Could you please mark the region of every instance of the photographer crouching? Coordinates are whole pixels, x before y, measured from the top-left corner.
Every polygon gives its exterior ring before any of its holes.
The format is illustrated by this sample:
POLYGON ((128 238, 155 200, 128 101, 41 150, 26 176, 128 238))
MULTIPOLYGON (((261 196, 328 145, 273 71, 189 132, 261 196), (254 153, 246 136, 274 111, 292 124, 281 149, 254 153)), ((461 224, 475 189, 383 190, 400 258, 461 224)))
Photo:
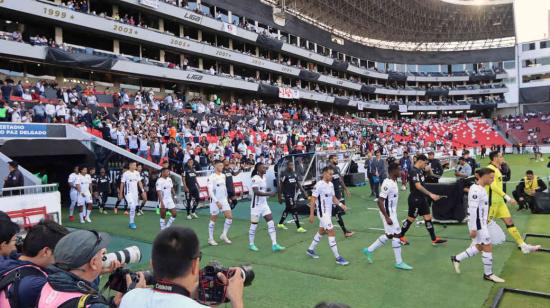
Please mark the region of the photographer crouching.
MULTIPOLYGON (((64 236, 55 246, 54 255, 55 262, 54 273, 49 275, 40 295, 38 307, 42 308, 73 307, 83 307, 98 308, 117 307, 123 294, 119 293, 113 298, 107 299, 99 292, 97 283, 100 275, 104 273, 112 272, 122 264, 118 261, 114 261, 109 264, 111 268, 104 268, 104 257, 110 238, 107 234, 94 231, 78 230, 64 236)), ((143 273, 137 273, 139 279, 133 283, 129 275, 126 278, 128 285, 135 287, 145 287, 145 281, 143 273)))
POLYGON ((181 307, 207 307, 197 301, 207 303, 224 302, 226 297, 230 302, 233 308, 243 308, 243 290, 246 282, 249 284, 253 278, 253 272, 244 268, 237 268, 223 269, 218 264, 210 265, 201 270, 200 266, 201 254, 198 238, 194 231, 188 228, 174 226, 165 229, 158 234, 153 242, 152 253, 152 268, 156 282, 153 289, 137 288, 126 293, 122 299, 120 307, 125 308, 148 307, 153 308, 160 307, 164 308, 181 307), (210 285, 206 290, 205 285, 210 285), (199 277, 201 283, 199 288, 199 277))

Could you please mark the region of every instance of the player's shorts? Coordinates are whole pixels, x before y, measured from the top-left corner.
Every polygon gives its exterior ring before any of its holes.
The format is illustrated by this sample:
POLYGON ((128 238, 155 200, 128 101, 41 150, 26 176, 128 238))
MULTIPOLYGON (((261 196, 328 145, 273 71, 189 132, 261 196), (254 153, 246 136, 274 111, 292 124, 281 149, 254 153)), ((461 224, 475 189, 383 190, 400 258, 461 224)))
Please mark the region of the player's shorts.
POLYGON ((284 197, 285 203, 285 209, 286 211, 290 211, 294 209, 295 205, 295 201, 293 197, 291 196, 286 196, 284 197))
POLYGON ((223 208, 219 209, 215 202, 211 202, 210 205, 210 214, 213 215, 217 215, 221 212, 230 211, 231 209, 229 204, 227 200, 220 201, 221 205, 222 203, 222 207, 223 208))
MULTIPOLYGON (((176 206, 173 200, 173 199, 169 198, 171 199, 163 200, 163 202, 164 208, 170 210, 175 208, 176 206)), ((160 207, 160 202, 159 205, 160 207)))
POLYGON ((260 205, 262 204, 258 205, 254 206, 256 207, 251 208, 251 221, 255 222, 259 221, 260 216, 261 217, 264 217, 268 215, 272 214, 272 213, 269 206, 266 204, 260 205))
POLYGON ((408 216, 410 217, 414 217, 426 215, 430 214, 430 208, 428 203, 426 197, 422 196, 416 196, 411 194, 408 198, 408 216))
POLYGON ((319 220, 319 227, 324 229, 327 230, 332 230, 334 226, 333 226, 332 222, 331 215, 323 215, 322 217, 318 216, 319 220))
POLYGON ((139 197, 136 195, 137 196, 127 195, 126 194, 125 199, 127 203, 128 207, 132 208, 133 207, 137 207, 139 203, 139 197))
POLYGON ((81 195, 83 194, 78 194, 77 203, 78 206, 82 206, 86 204, 90 204, 93 203, 92 196, 92 195, 88 193, 88 194, 81 195))
POLYGON ((500 203, 496 204, 492 204, 489 209, 489 212, 488 219, 491 220, 495 218, 507 218, 511 217, 511 215, 507 206, 505 203, 500 203))
POLYGON ((187 200, 191 199, 195 199, 198 203, 200 199, 200 194, 199 190, 195 189, 190 189, 188 193, 186 193, 186 198, 187 200))
POLYGON ((401 232, 400 223, 398 219, 397 220, 397 215, 393 214, 390 215, 390 219, 391 219, 393 223, 392 225, 388 225, 383 214, 379 212, 380 217, 383 223, 385 233, 388 235, 400 234, 401 232))
POLYGON ((472 239, 473 244, 481 244, 486 245, 491 244, 491 240, 488 228, 485 227, 477 231, 476 237, 472 239))

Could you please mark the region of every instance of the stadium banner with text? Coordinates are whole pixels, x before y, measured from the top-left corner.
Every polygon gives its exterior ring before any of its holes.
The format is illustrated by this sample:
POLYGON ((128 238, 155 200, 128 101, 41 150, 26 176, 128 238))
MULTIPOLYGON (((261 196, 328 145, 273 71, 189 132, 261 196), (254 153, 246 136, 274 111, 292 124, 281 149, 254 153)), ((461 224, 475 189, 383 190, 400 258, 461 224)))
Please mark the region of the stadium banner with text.
POLYGON ((298 99, 300 98, 300 94, 298 90, 293 89, 289 88, 279 87, 279 98, 286 99, 298 99))
POLYGON ((139 3, 145 6, 147 6, 153 8, 158 9, 159 5, 159 1, 157 0, 139 0, 139 3))
POLYGON ((237 35, 237 26, 233 25, 234 24, 226 23, 224 21, 223 26, 223 30, 228 33, 230 33, 234 35, 237 35))
POLYGON ((48 137, 48 130, 47 125, 41 124, 0 124, 0 138, 44 138, 48 137))

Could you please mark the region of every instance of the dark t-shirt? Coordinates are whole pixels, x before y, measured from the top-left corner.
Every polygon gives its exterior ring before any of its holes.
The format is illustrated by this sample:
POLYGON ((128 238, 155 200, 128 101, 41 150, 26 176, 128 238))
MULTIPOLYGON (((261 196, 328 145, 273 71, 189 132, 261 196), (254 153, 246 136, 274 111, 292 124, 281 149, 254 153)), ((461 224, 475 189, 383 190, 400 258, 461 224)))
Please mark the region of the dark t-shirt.
POLYGON ((224 168, 223 171, 226 177, 226 187, 227 191, 230 196, 234 194, 235 190, 234 191, 233 178, 233 171, 229 168, 224 168))
POLYGON ((282 192, 284 196, 287 196, 294 197, 298 188, 298 179, 295 173, 296 172, 291 172, 287 170, 286 170, 281 173, 280 180, 282 187, 282 192))
POLYGON ((341 187, 340 178, 341 178, 341 174, 340 169, 338 166, 334 165, 329 165, 333 170, 332 182, 334 187, 334 190, 335 192, 340 191, 341 187))
POLYGON ((409 174, 410 190, 410 194, 416 196, 424 196, 424 194, 417 189, 415 183, 419 183, 423 186, 424 186, 425 178, 425 174, 424 170, 419 169, 413 166, 410 171, 409 174))
POLYGON ((198 188, 197 180, 196 179, 197 173, 196 175, 196 171, 193 167, 192 169, 186 166, 184 170, 183 174, 185 181, 185 183, 189 190, 197 190, 198 188))

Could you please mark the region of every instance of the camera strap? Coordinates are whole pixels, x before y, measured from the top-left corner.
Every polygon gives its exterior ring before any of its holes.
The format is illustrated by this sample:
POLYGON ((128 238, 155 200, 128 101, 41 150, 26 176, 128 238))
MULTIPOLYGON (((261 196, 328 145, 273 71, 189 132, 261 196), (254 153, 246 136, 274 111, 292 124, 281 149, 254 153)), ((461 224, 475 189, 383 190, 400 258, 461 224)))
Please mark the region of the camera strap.
POLYGON ((190 297, 190 292, 186 289, 178 285, 170 283, 164 282, 157 282, 154 287, 154 290, 159 292, 166 293, 173 293, 182 295, 186 297, 190 297))

